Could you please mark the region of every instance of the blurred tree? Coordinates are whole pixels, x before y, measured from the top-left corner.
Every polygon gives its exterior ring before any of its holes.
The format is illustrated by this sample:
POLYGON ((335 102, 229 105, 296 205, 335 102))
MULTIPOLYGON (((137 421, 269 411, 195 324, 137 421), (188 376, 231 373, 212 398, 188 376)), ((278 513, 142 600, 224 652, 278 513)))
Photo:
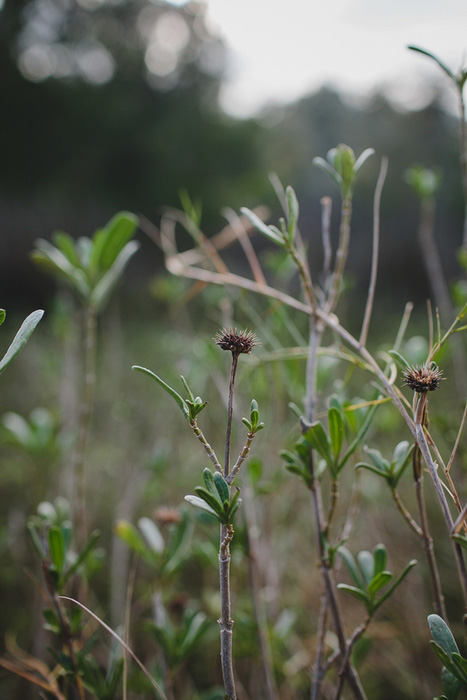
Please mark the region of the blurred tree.
POLYGON ((244 171, 262 173, 259 150, 254 145, 258 127, 252 122, 237 123, 228 120, 217 110, 217 94, 224 67, 224 46, 204 25, 203 6, 193 2, 179 8, 166 2, 137 0, 6 0, 0 12, 0 87, 6 98, 0 114, 1 191, 3 200, 1 227, 6 233, 0 246, 1 273, 6 288, 10 274, 27 271, 22 262, 37 235, 48 236, 53 228, 62 227, 74 234, 87 234, 104 218, 120 208, 139 211, 154 219, 163 204, 178 204, 178 191, 184 187, 194 196, 202 196, 204 212, 208 215, 226 203, 240 205, 246 193, 241 175, 244 171))

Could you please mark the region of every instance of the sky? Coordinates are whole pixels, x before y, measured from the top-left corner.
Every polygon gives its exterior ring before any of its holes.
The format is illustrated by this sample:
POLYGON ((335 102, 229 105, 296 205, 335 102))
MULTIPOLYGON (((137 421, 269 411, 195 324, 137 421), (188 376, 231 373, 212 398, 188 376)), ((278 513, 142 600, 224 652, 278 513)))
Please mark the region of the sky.
POLYGON ((425 93, 423 86, 427 80, 441 77, 439 70, 429 59, 407 50, 409 44, 420 46, 439 56, 451 68, 457 71, 467 62, 467 0, 205 0, 208 26, 223 39, 229 49, 227 80, 221 92, 221 106, 234 117, 246 117, 258 114, 269 105, 292 101, 327 84, 352 94, 364 95, 384 85, 395 100, 409 107, 421 106, 425 93))

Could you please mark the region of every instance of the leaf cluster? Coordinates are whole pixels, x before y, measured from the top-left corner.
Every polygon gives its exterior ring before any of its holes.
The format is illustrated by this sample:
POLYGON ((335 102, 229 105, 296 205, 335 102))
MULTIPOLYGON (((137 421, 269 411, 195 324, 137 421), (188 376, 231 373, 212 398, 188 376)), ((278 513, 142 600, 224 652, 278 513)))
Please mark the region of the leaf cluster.
POLYGON ((160 614, 162 618, 156 622, 149 623, 149 630, 161 646, 170 669, 176 669, 196 647, 199 642, 206 632, 210 624, 205 615, 202 611, 186 611, 180 624, 174 625, 167 614, 165 608, 162 607, 160 614))
POLYGON ((396 488, 399 481, 410 461, 414 448, 414 444, 407 441, 401 441, 396 445, 390 462, 384 458, 379 450, 370 448, 365 448, 365 452, 369 458, 370 462, 359 462, 355 465, 355 469, 364 468, 384 478, 392 490, 396 488))
POLYGON ((433 639, 429 642, 431 647, 443 664, 442 678, 443 694, 439 700, 456 700, 462 688, 467 688, 467 659, 461 656, 457 645, 451 631, 445 621, 438 614, 432 614, 427 617, 433 639))
POLYGON ((386 569, 388 555, 384 544, 377 544, 372 553, 366 550, 360 551, 356 560, 349 550, 343 546, 339 547, 339 553, 356 586, 339 583, 338 588, 350 594, 364 605, 371 618, 378 608, 389 598, 416 563, 416 560, 411 560, 387 590, 377 599, 377 594, 393 580, 394 574, 386 569))
POLYGON ((115 526, 115 532, 120 539, 153 568, 157 570, 159 579, 166 579, 176 572, 185 561, 188 553, 192 530, 191 524, 187 514, 183 514, 180 521, 171 525, 165 538, 154 521, 147 517, 143 517, 138 520, 138 528, 126 520, 119 520, 115 526))
POLYGON ((240 494, 238 487, 231 498, 230 488, 223 476, 219 471, 213 473, 209 468, 205 468, 203 474, 204 486, 199 486, 195 487, 195 495, 186 495, 185 500, 196 507, 208 513, 218 520, 220 523, 228 526, 232 524, 236 513, 241 503, 240 494))
POLYGON ((43 563, 49 582, 57 593, 61 594, 68 581, 82 568, 92 564, 92 559, 96 554, 96 547, 100 534, 97 530, 92 532, 82 550, 77 553, 72 548, 73 528, 70 518, 69 505, 65 499, 57 498, 54 503, 46 502, 39 504, 36 515, 31 518, 28 523, 28 528, 35 549, 43 563))
POLYGON ((132 239, 136 231, 138 220, 134 215, 128 212, 120 212, 113 217, 104 228, 97 230, 92 237, 80 237, 76 241, 68 234, 59 231, 53 235, 53 244, 43 239, 36 240, 36 248, 31 255, 34 262, 40 267, 57 278, 65 281, 77 294, 84 303, 100 311, 120 278, 124 269, 131 258, 139 248, 139 243, 132 239))

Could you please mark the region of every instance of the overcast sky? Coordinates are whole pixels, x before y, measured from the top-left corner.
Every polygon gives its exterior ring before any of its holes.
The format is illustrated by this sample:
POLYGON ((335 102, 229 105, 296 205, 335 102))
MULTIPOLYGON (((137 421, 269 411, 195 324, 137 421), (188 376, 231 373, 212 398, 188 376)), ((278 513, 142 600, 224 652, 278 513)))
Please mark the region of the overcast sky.
POLYGON ((291 101, 327 83, 349 92, 361 93, 383 84, 398 85, 398 96, 401 102, 416 104, 425 78, 440 77, 435 64, 423 57, 407 50, 407 44, 415 44, 436 54, 455 71, 467 62, 467 0, 206 0, 208 25, 222 37, 230 50, 227 82, 222 91, 222 105, 230 113, 237 116, 248 116, 256 113, 269 103, 291 101))

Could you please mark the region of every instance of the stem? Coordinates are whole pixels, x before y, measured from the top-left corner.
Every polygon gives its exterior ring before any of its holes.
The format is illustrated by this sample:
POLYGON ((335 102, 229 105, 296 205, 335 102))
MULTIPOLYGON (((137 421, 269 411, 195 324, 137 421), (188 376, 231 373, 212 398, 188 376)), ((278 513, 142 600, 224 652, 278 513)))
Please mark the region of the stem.
POLYGON ((423 533, 422 529, 414 519, 400 498, 400 497, 396 489, 391 489, 391 493, 393 497, 395 503, 398 509, 408 524, 411 529, 415 532, 418 537, 423 538, 423 533))
POLYGON ((220 590, 221 602, 221 617, 218 621, 220 625, 221 661, 222 672, 225 692, 227 697, 231 700, 236 700, 236 694, 233 670, 232 651, 233 621, 231 617, 230 574, 230 546, 234 533, 232 525, 221 525, 220 536, 219 563, 220 590))
POLYGON ((96 311, 93 306, 87 306, 85 310, 84 327, 84 351, 85 355, 82 393, 78 419, 78 436, 74 454, 73 469, 76 485, 76 500, 77 534, 78 546, 83 546, 86 540, 87 525, 86 506, 86 452, 89 435, 89 428, 93 405, 96 380, 96 338, 97 316, 96 311))
POLYGON ((459 97, 460 127, 460 156, 462 179, 464 191, 465 207, 465 212, 463 232, 463 240, 462 247, 467 251, 467 144, 466 121, 466 114, 465 103, 463 95, 463 87, 459 85, 458 88, 459 97))
POLYGON ((189 422, 192 429, 194 433, 197 438, 201 443, 206 452, 208 457, 214 465, 217 471, 223 472, 221 466, 213 449, 206 439, 203 433, 199 427, 196 420, 192 418, 189 422))
POLYGON ((230 450, 232 426, 233 402, 233 397, 235 377, 237 368, 239 355, 236 353, 232 353, 232 361, 230 377, 228 403, 228 414, 225 447, 224 472, 224 478, 229 477, 230 467, 230 450))
POLYGON ((326 312, 331 313, 335 307, 340 293, 341 284, 347 258, 350 236, 350 224, 352 209, 352 201, 349 195, 342 201, 341 212, 341 221, 339 235, 339 245, 336 254, 335 267, 332 282, 332 286, 326 306, 326 312))
POLYGON ((347 647, 344 658, 343 658, 339 672, 339 682, 337 690, 335 697, 335 700, 339 700, 342 692, 344 679, 344 673, 345 667, 348 662, 353 647, 356 642, 363 635, 369 624, 371 620, 371 616, 367 616, 362 624, 354 630, 351 638, 347 644, 347 647))
POLYGON ((328 615, 329 608, 328 601, 328 597, 326 591, 323 591, 321 598, 321 602, 318 621, 318 628, 317 639, 318 639, 315 663, 314 667, 310 700, 320 700, 322 682, 325 675, 326 669, 323 663, 324 661, 324 651, 325 637, 327 629, 328 615))
POLYGON ((361 345, 366 345, 369 328, 374 301, 377 276, 377 271, 379 252, 380 226, 380 205, 382 192, 388 168, 388 160, 385 156, 382 160, 374 197, 373 220, 373 245, 371 271, 369 288, 360 339, 361 345))
POLYGON ((248 432, 247 435, 247 439, 245 444, 237 459, 237 460, 230 473, 227 479, 226 479, 229 486, 233 483, 243 463, 247 457, 250 451, 251 445, 256 433, 248 432))
MULTIPOLYGON (((432 586, 434 599, 433 603, 434 611, 446 621, 447 621, 446 611, 437 564, 433 548, 433 540, 430 534, 429 529, 423 489, 423 473, 421 470, 419 477, 415 479, 415 487, 417 503, 421 527, 421 540, 426 558, 432 586)), ((422 458, 420 452, 418 457, 422 458)), ((418 445, 415 449, 418 451, 418 445)))

